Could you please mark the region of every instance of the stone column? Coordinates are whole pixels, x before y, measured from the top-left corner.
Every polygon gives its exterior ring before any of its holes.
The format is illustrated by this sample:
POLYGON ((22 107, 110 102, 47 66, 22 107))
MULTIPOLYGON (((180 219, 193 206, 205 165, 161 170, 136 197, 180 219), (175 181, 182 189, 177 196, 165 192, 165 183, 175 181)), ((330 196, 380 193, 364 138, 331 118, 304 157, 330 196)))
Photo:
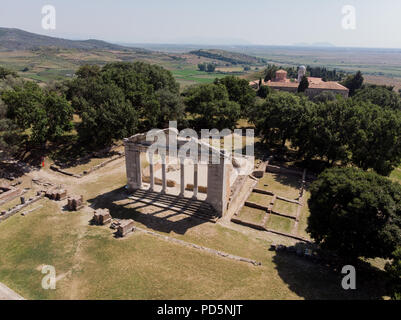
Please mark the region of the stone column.
POLYGON ((154 191, 154 167, 153 163, 151 163, 149 168, 150 170, 150 191, 154 191))
POLYGON ((125 147, 126 160, 127 184, 128 190, 131 191, 139 189, 142 187, 142 172, 141 167, 140 150, 136 148, 132 143, 126 142, 125 147))
POLYGON ((180 158, 180 197, 184 197, 185 187, 185 166, 184 164, 185 158, 180 158))
POLYGON ((193 194, 193 198, 196 199, 197 199, 198 191, 198 163, 194 163, 194 177, 193 194))
POLYGON ((165 194, 167 190, 167 186, 166 169, 166 156, 164 155, 161 156, 162 164, 162 189, 161 193, 165 194))
POLYGON ((226 192, 226 167, 224 163, 224 159, 220 159, 220 164, 208 164, 208 172, 207 191, 207 195, 206 202, 210 203, 216 211, 219 216, 222 217, 226 210, 227 205, 226 192))

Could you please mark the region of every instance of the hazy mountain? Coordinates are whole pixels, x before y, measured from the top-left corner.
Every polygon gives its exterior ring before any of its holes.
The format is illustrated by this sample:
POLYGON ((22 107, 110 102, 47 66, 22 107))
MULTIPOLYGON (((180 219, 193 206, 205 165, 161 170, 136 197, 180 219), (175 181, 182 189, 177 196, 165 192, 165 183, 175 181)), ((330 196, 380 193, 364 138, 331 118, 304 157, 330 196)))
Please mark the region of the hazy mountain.
POLYGON ((30 50, 45 47, 54 47, 66 49, 94 50, 118 50, 147 52, 147 50, 138 48, 127 47, 115 44, 112 44, 104 41, 91 39, 87 40, 70 40, 59 38, 41 35, 13 28, 0 28, 0 50, 30 50))

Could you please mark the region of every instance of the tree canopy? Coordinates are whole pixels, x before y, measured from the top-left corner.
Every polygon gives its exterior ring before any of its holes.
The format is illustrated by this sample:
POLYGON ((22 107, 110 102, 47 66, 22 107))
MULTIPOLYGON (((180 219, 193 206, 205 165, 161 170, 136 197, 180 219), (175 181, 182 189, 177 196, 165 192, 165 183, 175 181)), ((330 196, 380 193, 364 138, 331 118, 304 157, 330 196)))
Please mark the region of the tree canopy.
POLYGON ((32 129, 31 140, 34 142, 43 144, 47 141, 53 141, 62 136, 64 132, 71 130, 72 126, 71 122, 72 118, 73 110, 71 106, 64 96, 55 92, 47 91, 41 88, 36 83, 28 81, 13 87, 13 89, 9 89, 2 92, 1 97, 7 108, 6 117, 12 121, 20 130, 32 129))
POLYGON ((349 89, 349 96, 353 96, 356 91, 362 87, 364 80, 364 79, 360 70, 354 75, 349 75, 342 83, 343 85, 349 89))
POLYGON ((395 92, 384 86, 377 86, 367 85, 362 88, 356 91, 355 96, 354 94, 353 99, 364 102, 369 101, 372 103, 384 108, 389 108, 394 109, 401 110, 401 99, 400 95, 395 92))
POLYGON ((241 113, 241 107, 239 103, 230 100, 228 91, 225 85, 220 83, 216 84, 204 84, 188 88, 184 93, 184 100, 186 107, 186 111, 192 114, 193 120, 193 126, 198 129, 202 128, 209 129, 215 128, 220 129, 229 128, 233 128, 240 117, 241 113))
POLYGON ((309 82, 307 77, 305 76, 303 76, 299 84, 297 91, 298 93, 303 92, 304 92, 308 89, 309 85, 309 82))
POLYGON ((249 85, 248 81, 234 76, 229 76, 219 79, 215 79, 214 84, 221 84, 225 86, 228 92, 229 100, 235 102, 239 104, 241 108, 241 112, 242 116, 246 117, 248 112, 253 106, 255 102, 256 93, 249 85))
POLYGON ((109 143, 114 139, 119 139, 132 134, 139 130, 146 130, 157 127, 165 127, 169 120, 177 120, 183 117, 184 107, 179 92, 179 86, 169 71, 158 66, 140 62, 130 63, 117 62, 108 64, 101 68, 97 66, 83 66, 77 72, 77 78, 67 83, 68 88, 67 95, 71 101, 76 113, 81 116, 82 121, 78 126, 79 137, 84 141, 96 145, 104 145, 109 143))
POLYGON ((322 248, 332 250, 344 257, 354 259, 360 257, 373 258, 377 257, 386 258, 391 258, 394 251, 401 241, 401 185, 379 175, 373 172, 367 172, 354 168, 333 168, 325 171, 310 185, 311 196, 308 202, 310 213, 307 230, 311 236, 322 248))
POLYGON ((339 98, 333 101, 329 100, 317 103, 310 101, 305 97, 299 97, 293 94, 284 92, 271 93, 262 103, 256 105, 250 115, 250 121, 255 124, 256 132, 261 135, 264 141, 270 144, 279 143, 284 146, 286 140, 290 141, 293 147, 297 150, 299 157, 307 160, 318 158, 332 165, 338 162, 343 165, 353 164, 365 170, 372 169, 383 175, 389 175, 401 162, 401 112, 387 108, 382 108, 371 103, 358 100, 339 98))

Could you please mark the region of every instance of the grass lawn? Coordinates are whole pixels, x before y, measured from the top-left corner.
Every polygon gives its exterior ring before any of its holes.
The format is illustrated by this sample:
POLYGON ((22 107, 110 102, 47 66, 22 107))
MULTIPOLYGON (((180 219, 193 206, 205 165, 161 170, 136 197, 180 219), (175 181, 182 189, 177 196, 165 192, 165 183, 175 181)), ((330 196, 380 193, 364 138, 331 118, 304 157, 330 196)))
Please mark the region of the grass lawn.
POLYGON ((279 216, 272 214, 271 213, 266 223, 266 228, 275 230, 275 231, 287 233, 291 233, 293 227, 295 223, 293 219, 288 218, 279 216))
POLYGON ((310 239, 310 235, 306 232, 306 230, 308 223, 307 221, 310 214, 310 213, 307 202, 310 197, 310 192, 308 191, 307 190, 304 196, 304 201, 305 201, 304 205, 301 210, 301 214, 300 219, 298 225, 298 235, 307 239, 310 239))
POLYGON ((299 194, 299 190, 301 186, 301 179, 293 175, 286 175, 271 173, 265 173, 263 178, 260 179, 257 185, 257 188, 270 191, 285 198, 294 199, 298 198, 299 194))
POLYGON ((277 199, 274 204, 273 209, 274 211, 288 215, 290 215, 296 217, 296 216, 298 205, 296 204, 281 200, 277 199))
POLYGON ((232 299, 270 299, 363 298, 380 295, 383 289, 377 285, 377 277, 372 277, 362 281, 356 292, 347 292, 340 288, 341 276, 322 267, 296 257, 277 254, 267 250, 268 244, 263 241, 250 238, 238 232, 213 224, 206 224, 196 227, 180 238, 235 254, 252 258, 262 262, 262 267, 256 267, 245 263, 237 262, 172 243, 138 232, 134 233, 123 239, 114 239, 110 228, 87 225, 90 214, 85 212, 61 213, 56 202, 43 199, 44 208, 24 217, 16 215, 0 224, 0 280, 20 294, 29 299, 232 299), (40 269, 44 265, 51 265, 55 267, 58 280, 56 290, 42 290, 41 283, 43 276, 40 269))
POLYGON ((270 203, 273 197, 268 195, 252 192, 250 196, 247 200, 248 201, 256 203, 264 206, 268 206, 270 203))
POLYGON ((217 256, 142 233, 138 231, 123 239, 114 239, 112 230, 107 227, 89 226, 93 211, 87 208, 77 212, 65 212, 61 210, 63 203, 42 199, 33 206, 44 206, 24 217, 16 214, 0 224, 0 281, 27 299, 328 299, 381 298, 385 293, 382 283, 382 273, 372 268, 372 274, 359 276, 358 290, 346 291, 341 289, 341 274, 292 255, 285 255, 269 251, 270 242, 260 239, 251 232, 244 233, 223 226, 198 220, 150 205, 134 205, 131 200, 121 196, 120 190, 126 182, 122 159, 97 171, 103 175, 84 177, 79 184, 74 183, 74 193, 83 194, 85 199, 97 207, 108 207, 113 215, 134 219, 137 226, 200 245, 258 261, 263 265, 259 267, 217 256), (41 286, 43 265, 51 265, 55 267, 58 281, 56 290, 44 290, 41 286))
POLYGON ((256 224, 261 224, 266 214, 266 212, 258 209, 245 206, 241 209, 241 210, 238 216, 239 219, 246 222, 250 222, 256 224))

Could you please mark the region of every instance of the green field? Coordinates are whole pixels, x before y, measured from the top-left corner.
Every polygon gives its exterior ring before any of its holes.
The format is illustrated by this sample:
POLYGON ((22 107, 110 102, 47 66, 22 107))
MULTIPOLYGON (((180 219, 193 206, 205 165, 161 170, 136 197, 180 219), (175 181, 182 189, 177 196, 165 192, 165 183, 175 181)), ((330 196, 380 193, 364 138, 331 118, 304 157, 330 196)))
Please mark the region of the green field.
POLYGON ((176 79, 183 87, 194 84, 201 83, 211 83, 217 78, 221 78, 226 76, 225 74, 217 73, 210 73, 197 70, 193 69, 179 69, 175 70, 172 70, 173 75, 176 79))

